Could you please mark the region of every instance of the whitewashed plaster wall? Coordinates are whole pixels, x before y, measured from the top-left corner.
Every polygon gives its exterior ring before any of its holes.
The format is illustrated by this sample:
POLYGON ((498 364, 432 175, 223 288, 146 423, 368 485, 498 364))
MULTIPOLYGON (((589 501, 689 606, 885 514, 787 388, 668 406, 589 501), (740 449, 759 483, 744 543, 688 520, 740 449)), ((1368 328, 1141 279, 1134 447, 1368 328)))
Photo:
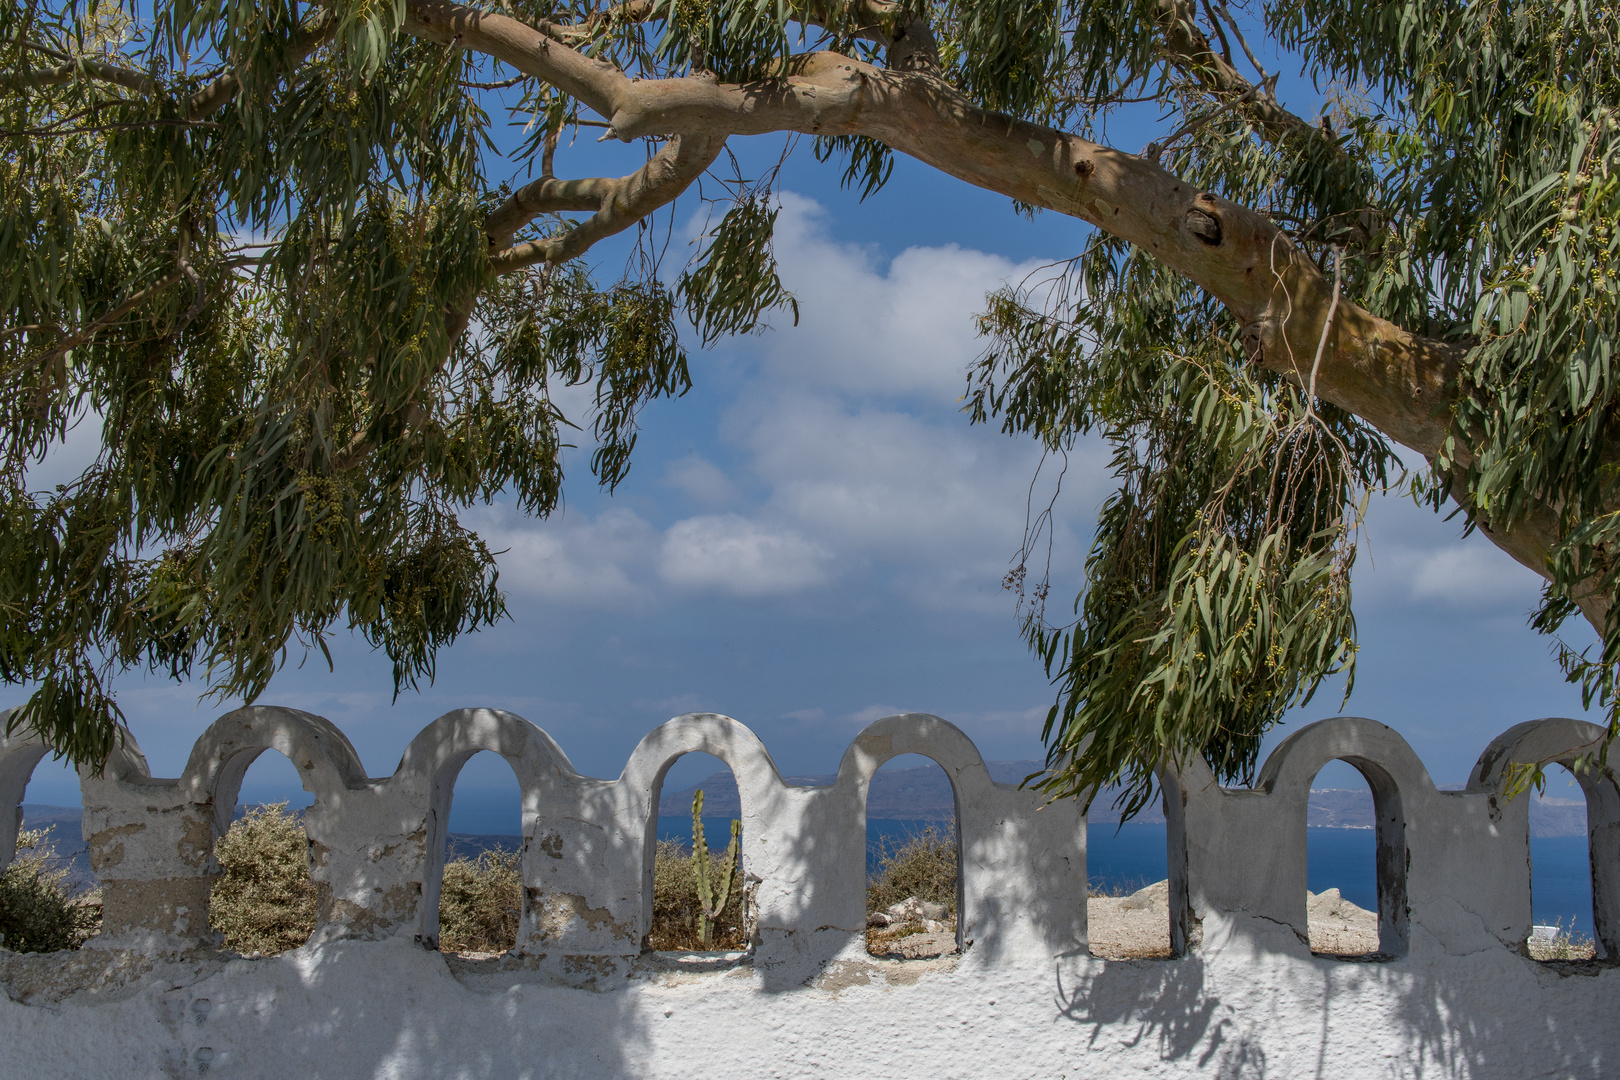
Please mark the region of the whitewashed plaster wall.
MULTIPOLYGON (((855 738, 830 788, 788 786, 754 733, 732 719, 707 714, 678 717, 646 736, 617 780, 582 778, 545 733, 510 713, 463 709, 429 724, 388 779, 366 778, 347 739, 323 718, 258 706, 225 715, 203 735, 180 779, 153 779, 133 744, 83 784, 86 839, 104 892, 104 932, 77 953, 0 956, 0 1079, 74 1077, 1048 1077, 1611 1077, 1620 1074, 1620 882, 1620 789, 1607 769, 1580 773, 1588 801, 1599 961, 1541 965, 1523 955, 1530 922, 1527 800, 1501 797, 1511 763, 1566 761, 1601 733, 1593 725, 1558 719, 1520 725, 1490 744, 1464 792, 1439 792, 1402 738, 1384 725, 1346 717, 1302 728, 1268 759, 1253 790, 1223 790, 1200 759, 1165 771, 1174 960, 1100 961, 1086 952, 1085 820, 1074 801, 1043 806, 1039 795, 992 782, 972 742, 942 719, 914 714, 881 719, 855 738), (658 794, 671 762, 688 751, 712 752, 730 765, 741 791, 745 865, 758 911, 748 955, 704 970, 645 951, 658 794), (961 850, 960 955, 933 961, 872 960, 864 951, 865 791, 875 769, 898 753, 925 753, 943 766, 955 789, 961 850), (308 945, 280 956, 247 960, 221 951, 206 922, 213 842, 228 825, 246 765, 267 748, 288 755, 316 800, 306 817, 320 919, 308 945), (516 949, 496 961, 449 958, 437 952, 437 892, 451 788, 463 763, 482 748, 503 755, 523 787, 524 909, 516 949), (1311 777, 1335 757, 1367 776, 1377 807, 1381 958, 1348 963, 1309 954, 1305 907, 1305 811, 1311 777)), ((18 738, 0 743, 0 806, 17 807, 42 747, 18 738)), ((0 813, 0 866, 13 855, 19 813, 0 813)))

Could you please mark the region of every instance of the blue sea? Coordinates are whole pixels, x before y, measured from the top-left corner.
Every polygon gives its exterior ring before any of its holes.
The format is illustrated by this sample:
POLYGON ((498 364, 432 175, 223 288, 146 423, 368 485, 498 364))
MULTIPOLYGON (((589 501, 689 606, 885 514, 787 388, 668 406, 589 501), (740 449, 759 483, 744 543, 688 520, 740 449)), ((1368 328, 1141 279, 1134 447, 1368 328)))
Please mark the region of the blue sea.
MULTIPOLYGON (((1584 935, 1592 935, 1590 870, 1585 836, 1531 838, 1533 918, 1537 924, 1557 924, 1584 935)), ((1088 873, 1093 887, 1112 890, 1137 888, 1166 878, 1166 833, 1164 824, 1129 823, 1122 826, 1095 822, 1088 830, 1088 873)), ((1316 893, 1336 886, 1349 901, 1370 910, 1376 910, 1375 837, 1373 830, 1308 827, 1307 888, 1316 893)), ((468 793, 456 798, 450 824, 457 853, 473 853, 492 846, 514 849, 520 844, 518 815, 512 799, 468 793)), ((88 883, 91 877, 76 811, 70 808, 30 807, 48 812, 59 854, 75 879, 88 883)), ((868 821, 868 869, 875 872, 884 845, 893 846, 941 821, 872 819, 868 821)), ((690 842, 690 816, 659 818, 658 837, 690 842)), ((730 820, 718 817, 704 819, 709 846, 723 850, 728 841, 730 820)))
MULTIPOLYGON (((1535 923, 1560 925, 1586 935, 1592 935, 1590 878, 1586 837, 1532 838, 1532 903, 1535 923)), ((1122 826, 1098 823, 1089 828, 1087 861, 1089 878, 1094 888, 1135 889, 1167 878, 1167 828, 1162 824, 1129 823, 1122 826)), ((1347 900, 1371 911, 1377 908, 1374 830, 1308 827, 1307 889, 1317 893, 1336 886, 1347 900)), ((894 845, 938 822, 872 819, 868 821, 868 869, 875 871, 883 844, 894 845)), ((659 818, 659 838, 691 841, 691 818, 659 818)), ((705 833, 711 848, 723 848, 729 837, 730 819, 705 818, 705 833)))

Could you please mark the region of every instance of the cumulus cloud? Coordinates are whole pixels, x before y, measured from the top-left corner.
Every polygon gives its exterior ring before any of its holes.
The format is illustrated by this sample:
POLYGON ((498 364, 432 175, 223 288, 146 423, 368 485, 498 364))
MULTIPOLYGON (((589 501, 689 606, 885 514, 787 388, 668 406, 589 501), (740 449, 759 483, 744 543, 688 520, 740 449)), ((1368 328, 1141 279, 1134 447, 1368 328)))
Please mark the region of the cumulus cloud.
POLYGON ((1412 597, 1422 600, 1437 600, 1463 607, 1493 606, 1505 603, 1517 605, 1522 611, 1537 601, 1540 579, 1505 553, 1486 542, 1467 544, 1453 544, 1439 550, 1416 554, 1411 573, 1412 597))
POLYGON ((646 598, 647 588, 635 581, 636 568, 649 565, 656 550, 657 532, 633 510, 611 506, 596 517, 568 512, 546 521, 534 522, 503 509, 494 510, 486 521, 471 521, 497 556, 501 586, 510 593, 581 607, 602 608, 621 607, 646 598))
POLYGON ((737 496, 736 487, 728 476, 714 464, 703 457, 692 455, 669 464, 666 469, 665 482, 698 502, 709 505, 717 505, 731 501, 737 496))
POLYGON ((1002 257, 952 246, 908 248, 883 267, 870 249, 834 241, 827 235, 825 211, 811 200, 785 192, 777 221, 775 247, 783 280, 799 301, 801 321, 791 332, 782 329, 762 339, 773 378, 827 387, 841 394, 917 395, 942 404, 953 404, 964 391, 966 369, 982 349, 973 316, 984 308, 985 295, 1008 281, 1016 283, 1041 263, 1015 263, 1002 257))
MULTIPOLYGON (((999 586, 1022 535, 1041 452, 1032 440, 1007 438, 994 428, 970 427, 958 406, 967 368, 980 349, 972 319, 988 292, 1035 267, 953 246, 909 249, 886 263, 866 248, 831 239, 824 213, 814 202, 788 194, 778 221, 776 252, 783 279, 799 298, 802 322, 725 346, 734 370, 742 376, 722 414, 718 436, 742 452, 739 466, 729 473, 696 449, 662 462, 660 487, 685 499, 662 536, 647 519, 627 509, 536 525, 507 522, 488 536, 493 546, 511 548, 502 558, 503 581, 517 591, 579 605, 612 606, 657 595, 665 588, 763 600, 830 587, 879 589, 924 609, 1009 615, 1012 602, 999 586)), ((1107 476, 1098 452, 1083 446, 1073 458, 1057 525, 1059 574, 1076 570, 1093 504, 1107 476)))
MULTIPOLYGON (((1009 439, 992 428, 971 428, 956 411, 903 409, 807 389, 766 384, 731 410, 739 442, 749 450, 752 468, 771 490, 764 511, 854 563, 876 567, 886 585, 920 606, 1006 614, 1011 604, 998 585, 1020 543, 1033 496, 1035 511, 1045 506, 1062 463, 1042 460, 1040 449, 1029 440, 1009 439)), ((1072 453, 1056 520, 1055 569, 1060 577, 1076 572, 1092 509, 1109 478, 1099 447, 1086 443, 1072 453)))
POLYGON ((1368 512, 1368 532, 1372 540, 1370 552, 1356 562, 1355 583, 1358 599, 1407 607, 1521 617, 1538 603, 1541 579, 1478 533, 1462 538, 1459 524, 1397 495, 1373 499, 1368 512))
POLYGON ((692 517, 672 525, 664 535, 659 558, 659 574, 667 583, 683 588, 714 591, 742 597, 760 597, 786 594, 823 584, 832 578, 830 551, 790 529, 768 526, 734 514, 692 517))

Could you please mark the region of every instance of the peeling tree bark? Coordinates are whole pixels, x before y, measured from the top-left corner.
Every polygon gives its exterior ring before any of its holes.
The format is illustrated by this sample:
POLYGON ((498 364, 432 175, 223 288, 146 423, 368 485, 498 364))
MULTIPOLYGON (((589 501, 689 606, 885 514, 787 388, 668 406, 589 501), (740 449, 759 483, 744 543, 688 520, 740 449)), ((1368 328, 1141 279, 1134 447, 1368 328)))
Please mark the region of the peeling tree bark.
MULTIPOLYGON (((728 137, 782 133, 868 136, 968 183, 1087 222, 1152 254, 1213 295, 1241 322, 1250 357, 1258 364, 1306 385, 1332 302, 1332 286, 1287 234, 1261 213, 1191 186, 1150 160, 1044 126, 980 109, 931 72, 932 40, 925 25, 907 24, 882 35, 902 62, 884 69, 834 52, 798 56, 786 79, 729 85, 703 75, 635 81, 614 66, 569 48, 567 32, 548 34, 513 18, 439 0, 407 0, 407 32, 477 50, 572 96, 608 120, 618 139, 672 138, 644 169, 622 179, 563 182, 548 178, 520 191, 491 218, 492 259, 498 271, 568 259, 672 200, 708 167, 728 137), (596 214, 560 240, 506 247, 517 227, 545 209, 594 209, 596 214)), ((1326 333, 1316 394, 1356 415, 1402 445, 1432 459, 1451 432, 1451 408, 1464 348, 1410 332, 1341 297, 1326 333)), ((1550 508, 1503 531, 1481 522, 1485 534, 1518 561, 1547 578, 1547 554, 1560 538, 1558 515, 1550 508)), ((1166 46, 1218 92, 1241 97, 1254 91, 1199 38, 1172 29, 1166 46)), ((1300 132, 1300 121, 1271 102, 1254 100, 1277 137, 1300 132)), ((1588 595, 1582 609, 1601 631, 1607 599, 1588 595)), ((889 9, 872 4, 875 20, 889 9)))

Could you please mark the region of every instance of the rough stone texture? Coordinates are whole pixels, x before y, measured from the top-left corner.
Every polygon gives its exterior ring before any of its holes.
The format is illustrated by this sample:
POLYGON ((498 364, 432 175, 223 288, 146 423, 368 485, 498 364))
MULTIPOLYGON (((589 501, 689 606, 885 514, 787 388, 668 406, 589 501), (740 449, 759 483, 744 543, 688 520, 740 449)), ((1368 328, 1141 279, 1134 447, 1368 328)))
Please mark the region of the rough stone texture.
MULTIPOLYGON (((494 710, 457 710, 423 729, 391 778, 365 778, 349 743, 328 721, 292 710, 253 706, 224 716, 204 733, 180 779, 154 779, 133 744, 117 754, 102 777, 84 776, 85 829, 108 900, 108 930, 81 953, 0 957, 0 1077, 170 1077, 873 1076, 1560 1077, 1613 1076, 1620 1067, 1620 973, 1606 961, 1538 964, 1524 954, 1530 924, 1527 799, 1504 800, 1500 787, 1513 761, 1568 761, 1602 731, 1568 719, 1521 724, 1490 744, 1464 792, 1439 792, 1403 740, 1382 724, 1346 717, 1304 727, 1270 756, 1253 790, 1223 790, 1200 758, 1163 771, 1170 877, 1161 889, 1116 903, 1122 916, 1156 921, 1170 959, 1102 960, 1103 920, 1088 934, 1084 819, 1075 800, 1044 806, 1039 795, 992 781, 971 741, 940 718, 913 714, 880 719, 855 738, 830 788, 788 785, 752 731, 710 713, 678 717, 647 735, 615 781, 580 776, 549 737, 520 718, 494 710), (228 826, 246 764, 268 748, 288 755, 316 800, 307 817, 321 919, 308 945, 278 957, 246 960, 216 951, 204 914, 214 840, 228 826), (670 763, 693 750, 719 755, 738 777, 752 932, 749 952, 680 959, 645 952, 658 797, 670 763), (916 945, 954 947, 935 959, 879 959, 865 952, 865 797, 873 772, 892 756, 915 751, 936 760, 953 783, 960 851, 957 933, 916 945), (466 759, 485 748, 510 762, 522 788, 525 905, 516 949, 497 958, 447 958, 433 950, 450 788, 466 759), (1369 780, 1377 816, 1379 899, 1377 918, 1305 893, 1305 821, 1310 779, 1330 759, 1347 759, 1369 780), (1376 962, 1352 963, 1311 954, 1321 910, 1376 942, 1376 962)), ((1598 956, 1620 953, 1620 791, 1610 770, 1579 773, 1588 800, 1598 956)), ((0 808, 17 806, 42 748, 19 737, 0 742, 0 808)), ((0 856, 13 852, 18 814, 0 811, 0 856)))
POLYGON ((1160 959, 1171 957, 1169 882, 1164 880, 1125 897, 1093 897, 1088 900, 1088 945, 1090 954, 1095 958, 1111 960, 1160 959))
POLYGON ((1308 894, 1309 933, 1310 947, 1314 953, 1355 956, 1377 953, 1380 945, 1377 913, 1368 911, 1342 898, 1336 887, 1319 894, 1308 894))
MULTIPOLYGON (((211 1050, 208 1077, 320 1080, 551 1077, 977 1077, 1054 1079, 1061 1076, 1372 1077, 1608 1077, 1615 1072, 1617 987, 1612 970, 1595 977, 1565 976, 1502 949, 1472 957, 1355 964, 1278 953, 1255 942, 1184 960, 1119 962, 1074 958, 1040 967, 981 965, 972 954, 935 961, 839 961, 790 992, 770 992, 756 968, 702 972, 641 970, 605 993, 560 986, 536 970, 448 960, 398 937, 380 941, 338 941, 267 959, 161 965, 121 987, 23 1005, 0 997, 0 1073, 9 1077, 195 1077, 199 1050, 211 1050)), ((0 960, 0 979, 12 986, 11 962, 0 960)))
MULTIPOLYGON (((1171 954, 1169 924, 1169 881, 1161 881, 1124 897, 1092 897, 1088 902, 1088 949, 1093 957, 1116 960, 1168 958, 1171 954)), ((1336 887, 1319 894, 1307 894, 1310 948, 1313 953, 1364 958, 1379 951, 1378 915, 1346 900, 1336 887)))
POLYGON ((946 929, 932 930, 908 935, 890 943, 890 951, 902 959, 921 959, 938 957, 953 954, 956 950, 954 925, 946 929))
POLYGON ((948 912, 946 906, 935 902, 925 901, 915 897, 910 897, 889 907, 885 912, 891 922, 924 921, 936 921, 946 919, 948 912))

